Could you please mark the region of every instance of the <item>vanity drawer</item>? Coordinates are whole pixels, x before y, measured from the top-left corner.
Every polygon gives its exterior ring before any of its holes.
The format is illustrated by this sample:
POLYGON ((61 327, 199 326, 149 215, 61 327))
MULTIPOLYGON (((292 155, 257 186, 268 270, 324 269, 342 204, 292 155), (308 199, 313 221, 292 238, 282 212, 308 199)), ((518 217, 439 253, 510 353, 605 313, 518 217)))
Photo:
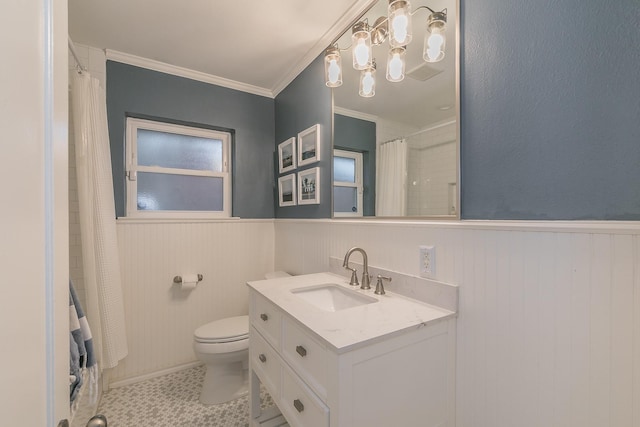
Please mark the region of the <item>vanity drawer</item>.
POLYGON ((260 378, 261 381, 275 400, 280 394, 281 374, 281 364, 280 359, 270 345, 264 339, 256 329, 252 327, 250 336, 251 350, 250 354, 251 360, 251 366, 260 378))
POLYGON ((309 335, 308 332, 285 316, 283 319, 283 334, 282 338, 283 344, 282 351, 284 359, 291 364, 293 368, 316 392, 321 398, 326 399, 327 369, 327 365, 328 361, 326 348, 320 343, 309 335))
POLYGON ((266 340, 272 344, 274 348, 279 349, 280 344, 282 316, 281 311, 273 304, 266 299, 254 293, 253 292, 252 299, 251 323, 261 332, 266 340))
POLYGON ((279 406, 292 426, 309 427, 327 427, 329 424, 329 409, 309 388, 305 386, 295 374, 287 367, 283 367, 282 374, 282 396, 279 406))

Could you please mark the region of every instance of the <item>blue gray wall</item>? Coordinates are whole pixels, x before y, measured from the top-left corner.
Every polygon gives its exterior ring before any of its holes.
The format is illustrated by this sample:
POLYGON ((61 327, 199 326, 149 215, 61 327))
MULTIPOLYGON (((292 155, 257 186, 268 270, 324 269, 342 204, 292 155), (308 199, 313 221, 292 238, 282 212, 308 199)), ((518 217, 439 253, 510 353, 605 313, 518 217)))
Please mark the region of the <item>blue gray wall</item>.
MULTIPOLYGON (((320 204, 295 206, 279 207, 275 194, 277 190, 277 185, 273 188, 276 218, 330 218, 332 214, 332 190, 331 186, 332 164, 331 158, 332 148, 332 94, 330 89, 325 86, 323 55, 320 55, 275 98, 275 142, 271 149, 277 151, 277 144, 291 137, 297 137, 298 132, 320 123, 321 133, 320 154, 321 160, 317 163, 298 168, 295 172, 314 167, 320 167, 320 204)), ((271 168, 278 177, 277 163, 271 168)))
POLYGON ((640 4, 638 0, 600 1, 568 0, 562 1, 496 0, 462 1, 461 20, 462 41, 461 84, 461 212, 464 219, 557 219, 640 220, 640 4))
POLYGON ((273 166, 272 157, 274 141, 274 100, 268 98, 116 62, 107 61, 107 106, 114 180, 114 188, 117 217, 126 216, 126 195, 124 162, 125 154, 125 120, 127 115, 141 115, 193 123, 234 130, 233 194, 232 211, 234 216, 249 218, 270 218, 274 217, 273 202, 273 166))
POLYGON ((376 164, 376 123, 351 117, 335 114, 334 117, 334 149, 341 149, 351 151, 359 152, 363 154, 363 212, 364 216, 370 216, 375 215, 375 186, 376 164))
MULTIPOLYGON (((461 1, 461 214, 463 219, 512 219, 516 220, 561 219, 640 220, 640 30, 640 8, 637 0, 606 2, 570 0, 533 2, 522 0, 461 1)), ((236 161, 234 177, 234 215, 246 217, 272 217, 288 217, 331 218, 331 137, 332 129, 331 92, 324 85, 322 57, 318 58, 275 98, 275 109, 273 100, 113 62, 107 63, 109 125, 112 148, 117 215, 124 215, 124 117, 129 112, 236 129, 236 161), (322 125, 321 204, 280 208, 276 206, 274 153, 279 143, 318 122, 322 125)))

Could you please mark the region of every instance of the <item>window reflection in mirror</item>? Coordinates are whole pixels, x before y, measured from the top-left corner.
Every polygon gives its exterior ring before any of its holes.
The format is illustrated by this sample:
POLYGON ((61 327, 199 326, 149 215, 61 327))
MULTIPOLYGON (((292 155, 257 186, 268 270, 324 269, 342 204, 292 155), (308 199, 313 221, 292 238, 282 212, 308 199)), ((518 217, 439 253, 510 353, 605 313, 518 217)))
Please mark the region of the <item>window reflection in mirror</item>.
POLYGON ((363 157, 362 153, 354 151, 333 150, 333 194, 334 216, 339 217, 359 217, 363 216, 363 180, 362 161, 363 157))
MULTIPOLYGON (((357 190, 348 189, 336 174, 339 166, 334 160, 334 217, 350 216, 425 217, 458 217, 458 167, 459 159, 457 85, 456 81, 458 5, 457 0, 411 1, 413 28, 412 42, 406 46, 405 78, 398 82, 387 81, 387 58, 391 48, 388 40, 372 47, 373 57, 377 67, 375 96, 367 98, 359 96, 360 73, 351 66, 351 27, 336 41, 342 56, 342 86, 333 89, 334 105, 334 149, 362 155, 363 182, 360 206, 356 197, 357 190), (423 45, 430 12, 426 7, 438 12, 445 10, 447 14, 445 56, 441 62, 430 63, 423 60, 423 45)), ((387 17, 388 0, 379 0, 359 21, 366 21, 371 26, 387 17)), ((341 163, 340 156, 334 158, 341 163)))

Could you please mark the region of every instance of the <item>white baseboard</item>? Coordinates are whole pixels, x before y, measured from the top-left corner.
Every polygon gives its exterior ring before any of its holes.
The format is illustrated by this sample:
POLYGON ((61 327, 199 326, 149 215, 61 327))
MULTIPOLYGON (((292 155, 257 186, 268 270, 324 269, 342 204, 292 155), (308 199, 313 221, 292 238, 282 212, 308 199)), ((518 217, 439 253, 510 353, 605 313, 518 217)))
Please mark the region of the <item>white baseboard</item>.
POLYGON ((114 382, 109 384, 109 389, 127 386, 133 384, 150 379, 187 369, 202 365, 202 362, 198 361, 193 362, 154 372, 114 382))

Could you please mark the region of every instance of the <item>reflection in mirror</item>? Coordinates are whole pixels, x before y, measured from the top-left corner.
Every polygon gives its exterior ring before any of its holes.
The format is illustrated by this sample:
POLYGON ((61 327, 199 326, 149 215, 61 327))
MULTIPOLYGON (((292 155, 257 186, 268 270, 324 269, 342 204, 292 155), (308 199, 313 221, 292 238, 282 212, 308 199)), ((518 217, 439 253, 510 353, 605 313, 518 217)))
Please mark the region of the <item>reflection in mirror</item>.
POLYGON ((340 150, 333 150, 333 192, 334 216, 355 217, 363 216, 363 180, 362 165, 363 155, 361 152, 340 150))
POLYGON ((456 76, 457 44, 457 0, 411 0, 410 11, 412 36, 400 31, 406 45, 390 42, 394 25, 389 26, 389 10, 401 15, 398 7, 410 3, 403 0, 379 0, 355 25, 347 30, 328 51, 327 59, 336 59, 336 50, 340 52, 341 74, 336 71, 336 62, 327 62, 327 86, 333 86, 334 110, 334 216, 431 216, 457 217, 458 213, 458 138, 456 76), (349 185, 338 176, 345 158, 345 153, 356 153, 362 156, 362 182, 349 185), (440 43, 427 42, 428 35, 443 33, 440 43), (444 58, 434 63, 442 54, 440 47, 444 50, 444 58), (367 43, 371 43, 371 50, 366 54, 367 43), (367 81, 373 75, 376 82, 367 81))

